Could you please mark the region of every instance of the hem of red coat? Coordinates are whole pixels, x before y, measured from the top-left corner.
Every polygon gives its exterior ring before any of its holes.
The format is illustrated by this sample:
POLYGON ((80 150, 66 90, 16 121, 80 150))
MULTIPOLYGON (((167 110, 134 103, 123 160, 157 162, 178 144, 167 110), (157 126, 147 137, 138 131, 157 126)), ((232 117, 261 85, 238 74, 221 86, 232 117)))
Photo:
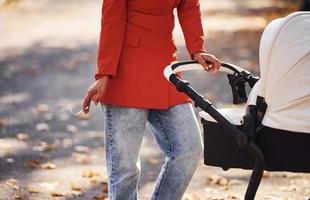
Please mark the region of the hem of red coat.
POLYGON ((190 98, 182 100, 173 102, 172 102, 166 105, 161 105, 145 104, 141 105, 143 104, 126 103, 111 101, 100 101, 101 104, 105 104, 113 106, 127 107, 130 108, 148 109, 169 109, 171 107, 181 104, 187 103, 191 103, 193 101, 190 98))

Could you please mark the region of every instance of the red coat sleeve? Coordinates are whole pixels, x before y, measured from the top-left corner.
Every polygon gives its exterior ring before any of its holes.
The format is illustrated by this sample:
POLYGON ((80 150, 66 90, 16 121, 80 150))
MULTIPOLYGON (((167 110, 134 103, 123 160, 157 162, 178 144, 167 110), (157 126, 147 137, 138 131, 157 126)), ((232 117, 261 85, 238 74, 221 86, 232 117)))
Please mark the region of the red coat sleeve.
POLYGON ((100 78, 104 75, 108 75, 114 77, 116 74, 123 43, 125 33, 126 23, 126 0, 104 0, 103 2, 102 11, 101 28, 99 45, 98 52, 98 61, 97 59, 98 69, 95 78, 96 80, 100 78))
POLYGON ((201 16, 199 0, 183 0, 177 8, 179 21, 184 35, 187 49, 191 57, 193 57, 193 54, 197 52, 206 52, 206 50, 204 46, 204 36, 201 19, 201 16))

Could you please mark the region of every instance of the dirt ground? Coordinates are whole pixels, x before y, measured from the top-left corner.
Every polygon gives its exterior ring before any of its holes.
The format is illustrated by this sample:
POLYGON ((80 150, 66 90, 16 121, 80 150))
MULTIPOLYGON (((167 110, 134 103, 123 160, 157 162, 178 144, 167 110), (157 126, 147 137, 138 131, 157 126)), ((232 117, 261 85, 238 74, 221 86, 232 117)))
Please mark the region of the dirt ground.
MULTIPOLYGON (((39 200, 48 199, 71 200, 105 199, 107 195, 104 153, 103 115, 100 107, 93 106, 91 120, 79 121, 72 116, 80 109, 82 98, 93 79, 93 75, 96 69, 96 54, 100 23, 101 0, 78 0, 72 1, 52 0, 0 0, 0 149, 0 200, 22 199, 39 200)), ((258 48, 261 33, 266 24, 275 18, 283 16, 298 9, 298 1, 276 0, 247 0, 201 0, 201 6, 207 49, 224 61, 240 65, 259 75, 258 62, 258 48)), ((236 169, 224 171, 220 168, 205 166, 202 159, 189 187, 184 196, 184 200, 207 200, 242 199, 249 179, 250 171, 236 169)), ((310 175, 284 172, 265 172, 261 185, 258 191, 256 199, 275 200, 308 200, 310 196, 310 175)), ((150 130, 147 129, 141 153, 142 169, 139 191, 140 199, 149 199, 164 158, 152 136, 150 130)), ((195 88, 211 100, 216 107, 231 106, 231 92, 224 74, 213 75, 201 72, 191 72, 184 75, 195 88)), ((188 59, 181 30, 177 25, 174 33, 180 60, 188 59)))

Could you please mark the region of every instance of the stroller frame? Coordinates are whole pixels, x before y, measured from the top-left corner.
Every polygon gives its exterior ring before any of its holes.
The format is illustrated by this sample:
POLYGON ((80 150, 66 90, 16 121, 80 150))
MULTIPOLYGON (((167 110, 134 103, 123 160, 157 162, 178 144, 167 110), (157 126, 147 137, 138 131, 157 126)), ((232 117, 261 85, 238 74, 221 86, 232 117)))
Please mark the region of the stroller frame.
MULTIPOLYGON (((227 132, 234 140, 239 147, 249 152, 253 156, 255 160, 253 169, 248 186, 247 187, 245 196, 245 200, 252 200, 254 199, 262 178, 265 167, 264 164, 264 156, 261 150, 254 142, 251 138, 249 134, 244 132, 239 129, 229 121, 214 108, 211 102, 206 99, 191 87, 189 83, 185 80, 180 79, 176 74, 172 72, 179 67, 182 67, 182 65, 197 64, 197 61, 184 61, 186 62, 181 62, 170 65, 165 69, 165 75, 168 80, 175 85, 177 90, 184 93, 191 98, 194 102, 194 106, 200 108, 214 118, 227 132)), ((235 77, 242 78, 252 86, 259 80, 247 71, 237 66, 231 64, 225 63, 221 63, 221 71, 227 72, 228 71, 232 71, 235 77)), ((240 102, 240 98, 238 95, 234 95, 234 102, 240 102)), ((238 93, 233 86, 233 95, 238 93)), ((191 69, 197 69, 202 68, 197 65, 197 67, 191 69)))

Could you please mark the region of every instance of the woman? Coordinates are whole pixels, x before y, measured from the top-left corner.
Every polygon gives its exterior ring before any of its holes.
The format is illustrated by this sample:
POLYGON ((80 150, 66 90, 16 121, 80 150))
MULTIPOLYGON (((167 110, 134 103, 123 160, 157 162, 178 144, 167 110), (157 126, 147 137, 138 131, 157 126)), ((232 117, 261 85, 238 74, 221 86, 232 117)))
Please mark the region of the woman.
POLYGON ((111 200, 137 200, 137 191, 140 172, 139 152, 146 123, 148 122, 161 149, 166 154, 166 160, 157 181, 152 198, 162 200, 166 199, 173 200, 181 199, 188 185, 197 166, 202 149, 202 143, 198 124, 188 97, 178 92, 163 76, 164 67, 176 60, 176 50, 172 35, 174 24, 173 8, 177 9, 179 19, 185 38, 187 48, 192 58, 200 62, 207 71, 217 72, 220 65, 219 61, 212 55, 205 52, 202 26, 198 0, 104 0, 103 4, 100 40, 98 55, 98 70, 95 76, 96 81, 91 85, 84 100, 83 109, 85 113, 89 112, 91 100, 96 104, 101 103, 105 117, 105 141, 108 176, 109 196, 111 200))

